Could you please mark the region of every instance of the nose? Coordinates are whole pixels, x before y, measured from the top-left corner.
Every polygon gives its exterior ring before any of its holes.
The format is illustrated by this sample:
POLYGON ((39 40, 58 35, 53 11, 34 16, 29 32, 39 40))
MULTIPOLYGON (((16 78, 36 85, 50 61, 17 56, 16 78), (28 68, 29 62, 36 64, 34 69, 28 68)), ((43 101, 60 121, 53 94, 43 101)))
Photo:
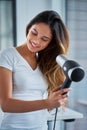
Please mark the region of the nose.
POLYGON ((41 41, 39 37, 38 37, 34 39, 34 43, 37 45, 40 45, 41 43, 41 41))

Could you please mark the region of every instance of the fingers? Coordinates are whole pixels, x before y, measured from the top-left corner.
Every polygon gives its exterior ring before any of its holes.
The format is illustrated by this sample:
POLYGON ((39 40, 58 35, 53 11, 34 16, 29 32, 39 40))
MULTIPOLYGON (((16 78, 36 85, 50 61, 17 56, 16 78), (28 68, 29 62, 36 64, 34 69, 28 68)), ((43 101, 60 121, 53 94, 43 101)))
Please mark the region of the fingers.
POLYGON ((67 107, 68 102, 68 98, 66 98, 58 100, 58 102, 60 105, 60 107, 65 108, 66 105, 67 107))
POLYGON ((61 89, 61 86, 56 87, 54 90, 53 88, 53 92, 55 92, 61 89))
POLYGON ((68 97, 68 92, 72 89, 68 88, 63 89, 57 88, 55 89, 54 89, 52 93, 50 93, 48 100, 49 104, 49 108, 56 108, 64 105, 64 103, 65 105, 68 97))
POLYGON ((57 94, 64 95, 70 91, 72 89, 69 88, 65 88, 67 89, 62 89, 56 92, 57 94))
POLYGON ((65 95, 61 95, 57 96, 58 100, 59 101, 66 102, 67 98, 68 98, 68 94, 63 94, 65 95))
POLYGON ((68 95, 68 91, 69 93, 70 89, 65 89, 61 90, 55 94, 57 94, 58 101, 60 105, 61 106, 65 106, 67 103, 68 95), (64 93, 66 94, 63 94, 64 93))
POLYGON ((58 101, 60 104, 60 106, 64 106, 65 104, 64 100, 60 100, 58 101))

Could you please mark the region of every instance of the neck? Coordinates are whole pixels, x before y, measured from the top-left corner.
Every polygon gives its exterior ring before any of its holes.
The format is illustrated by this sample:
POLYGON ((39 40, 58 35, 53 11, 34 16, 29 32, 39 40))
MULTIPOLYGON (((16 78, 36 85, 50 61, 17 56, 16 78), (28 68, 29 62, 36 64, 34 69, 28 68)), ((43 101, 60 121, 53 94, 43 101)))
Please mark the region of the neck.
POLYGON ((36 57, 36 53, 35 52, 31 52, 28 48, 27 43, 26 43, 21 46, 21 47, 23 51, 25 56, 31 56, 32 58, 36 57))

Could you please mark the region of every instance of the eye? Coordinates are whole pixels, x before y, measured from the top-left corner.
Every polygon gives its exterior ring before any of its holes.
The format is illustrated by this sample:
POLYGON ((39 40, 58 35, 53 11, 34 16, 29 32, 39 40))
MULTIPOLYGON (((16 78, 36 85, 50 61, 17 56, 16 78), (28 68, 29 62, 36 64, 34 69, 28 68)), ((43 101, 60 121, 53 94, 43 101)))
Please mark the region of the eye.
POLYGON ((50 41, 51 40, 46 37, 42 37, 42 40, 46 42, 50 41))
POLYGON ((32 34, 36 36, 37 34, 37 32, 33 31, 31 31, 32 34))

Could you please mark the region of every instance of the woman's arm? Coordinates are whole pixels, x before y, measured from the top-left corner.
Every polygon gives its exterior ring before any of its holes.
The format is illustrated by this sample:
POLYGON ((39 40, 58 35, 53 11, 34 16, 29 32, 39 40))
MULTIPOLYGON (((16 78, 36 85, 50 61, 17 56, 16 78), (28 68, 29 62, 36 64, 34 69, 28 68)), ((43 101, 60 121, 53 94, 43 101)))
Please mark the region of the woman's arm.
POLYGON ((4 112, 8 112, 19 113, 28 112, 37 110, 46 109, 51 109, 57 107, 59 107, 60 106, 63 99, 67 97, 67 94, 63 95, 61 95, 65 92, 67 92, 70 90, 68 89, 63 90, 55 91, 49 95, 51 96, 48 97, 48 99, 39 100, 31 101, 27 101, 15 99, 12 98, 12 86, 13 88, 12 83, 12 71, 10 71, 10 70, 3 67, 0 67, 0 97, 1 107, 4 112))

